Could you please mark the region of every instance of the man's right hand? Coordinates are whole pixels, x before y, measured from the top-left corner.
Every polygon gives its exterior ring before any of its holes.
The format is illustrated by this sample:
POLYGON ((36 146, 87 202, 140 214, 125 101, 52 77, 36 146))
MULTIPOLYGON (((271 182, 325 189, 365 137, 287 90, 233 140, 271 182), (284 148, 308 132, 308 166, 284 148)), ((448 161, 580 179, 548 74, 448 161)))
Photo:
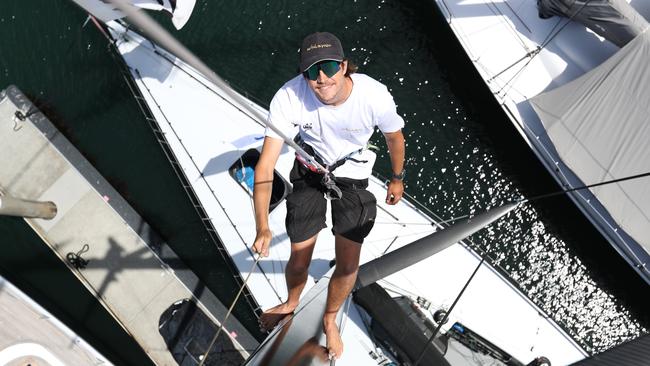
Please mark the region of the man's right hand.
POLYGON ((252 246, 253 253, 258 253, 262 257, 269 257, 269 249, 271 241, 273 236, 271 231, 267 228, 268 229, 263 229, 257 230, 257 234, 254 242, 252 246))

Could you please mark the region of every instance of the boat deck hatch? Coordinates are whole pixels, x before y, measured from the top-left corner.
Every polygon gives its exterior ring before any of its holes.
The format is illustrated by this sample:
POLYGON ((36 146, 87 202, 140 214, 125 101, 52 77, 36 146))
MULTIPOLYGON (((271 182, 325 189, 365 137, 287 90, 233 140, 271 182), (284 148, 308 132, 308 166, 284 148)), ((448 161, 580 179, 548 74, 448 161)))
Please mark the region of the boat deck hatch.
MULTIPOLYGON (((259 158, 260 154, 257 149, 248 149, 229 169, 229 173, 249 195, 252 195, 254 187, 254 170, 259 158)), ((270 203, 269 212, 271 211, 282 202, 291 191, 291 185, 274 169, 274 174, 272 192, 270 203)))
POLYGON ((226 332, 221 332, 214 345, 210 348, 211 341, 219 328, 202 309, 198 307, 194 301, 187 299, 183 299, 169 306, 161 315, 159 319, 159 332, 178 365, 198 365, 206 351, 210 350, 204 365, 238 365, 243 362, 244 358, 226 332))

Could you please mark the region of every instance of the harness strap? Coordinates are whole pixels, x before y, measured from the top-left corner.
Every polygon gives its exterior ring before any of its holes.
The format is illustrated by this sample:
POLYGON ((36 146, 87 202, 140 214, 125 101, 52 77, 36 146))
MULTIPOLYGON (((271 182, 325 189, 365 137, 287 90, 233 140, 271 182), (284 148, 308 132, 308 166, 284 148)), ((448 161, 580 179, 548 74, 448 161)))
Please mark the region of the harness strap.
POLYGON ((303 141, 299 134, 294 138, 294 142, 309 154, 313 156, 316 162, 324 166, 327 172, 324 172, 314 165, 309 163, 304 157, 297 153, 296 154, 296 159, 305 167, 314 173, 322 175, 321 183, 326 190, 325 196, 330 200, 334 200, 342 198, 342 191, 336 184, 336 178, 332 173, 335 169, 344 164, 348 159, 358 163, 367 163, 369 160, 361 160, 352 158, 353 155, 362 153, 366 149, 372 148, 372 146, 362 148, 354 151, 348 154, 344 157, 333 164, 328 166, 324 164, 315 153, 313 147, 312 147, 303 141))
POLYGON ((366 163, 369 161, 367 160, 360 160, 352 158, 351 156, 355 154, 359 154, 363 152, 364 148, 361 148, 347 155, 330 166, 326 168, 331 172, 337 168, 342 165, 348 160, 350 160, 359 163, 366 163))
MULTIPOLYGON (((355 154, 360 154, 365 150, 375 148, 374 146, 370 145, 366 147, 361 148, 350 153, 345 156, 341 159, 337 161, 333 164, 328 166, 315 154, 313 147, 312 147, 303 141, 299 133, 293 140, 302 148, 311 155, 312 155, 317 162, 322 165, 331 173, 337 168, 342 165, 348 160, 350 160, 359 163, 367 163, 369 160, 363 160, 352 158, 355 154)), ((296 153, 296 159, 300 162, 307 168, 314 173, 323 174, 323 172, 317 167, 310 163, 303 157, 300 154, 296 153)))

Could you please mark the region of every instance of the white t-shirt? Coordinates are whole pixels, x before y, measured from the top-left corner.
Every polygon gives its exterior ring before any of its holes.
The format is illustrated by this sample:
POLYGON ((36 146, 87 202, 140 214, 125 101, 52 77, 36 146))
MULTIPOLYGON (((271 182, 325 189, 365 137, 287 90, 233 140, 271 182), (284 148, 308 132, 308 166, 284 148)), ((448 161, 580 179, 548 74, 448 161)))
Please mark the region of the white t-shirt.
MULTIPOLYGON (((373 133, 375 126, 385 133, 396 132, 404 126, 404 120, 397 114, 395 102, 385 86, 365 74, 350 74, 353 81, 352 92, 345 102, 337 106, 326 105, 319 101, 302 75, 297 76, 286 83, 275 95, 271 101, 268 120, 288 137, 293 138, 298 131, 304 141, 312 147, 317 155, 325 164, 330 165, 351 153, 365 147, 373 133)), ((361 179, 367 178, 371 175, 376 155, 367 149, 362 153, 351 156, 356 160, 367 160, 366 164, 348 160, 334 171, 334 176, 361 179)), ((266 136, 280 138, 278 134, 267 127, 266 136)))

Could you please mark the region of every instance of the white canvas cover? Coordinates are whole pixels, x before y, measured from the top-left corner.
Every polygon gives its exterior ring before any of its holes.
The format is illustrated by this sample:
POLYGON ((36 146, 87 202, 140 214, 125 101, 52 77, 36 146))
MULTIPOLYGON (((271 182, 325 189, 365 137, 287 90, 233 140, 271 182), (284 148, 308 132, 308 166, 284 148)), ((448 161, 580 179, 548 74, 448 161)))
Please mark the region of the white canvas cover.
POLYGON ((648 27, 648 23, 645 18, 641 15, 629 4, 624 0, 537 0, 539 17, 546 18, 556 15, 565 17, 585 25, 596 33, 620 47, 622 47, 641 33, 648 27))
MULTIPOLYGON (((642 33, 604 63, 575 80, 556 89, 539 95, 531 99, 531 104, 540 118, 562 161, 586 184, 590 184, 650 172, 650 70, 648 61, 650 57, 650 31, 642 33)), ((638 179, 592 188, 592 192, 605 207, 616 222, 621 227, 648 252, 650 252, 650 177, 638 179)))

